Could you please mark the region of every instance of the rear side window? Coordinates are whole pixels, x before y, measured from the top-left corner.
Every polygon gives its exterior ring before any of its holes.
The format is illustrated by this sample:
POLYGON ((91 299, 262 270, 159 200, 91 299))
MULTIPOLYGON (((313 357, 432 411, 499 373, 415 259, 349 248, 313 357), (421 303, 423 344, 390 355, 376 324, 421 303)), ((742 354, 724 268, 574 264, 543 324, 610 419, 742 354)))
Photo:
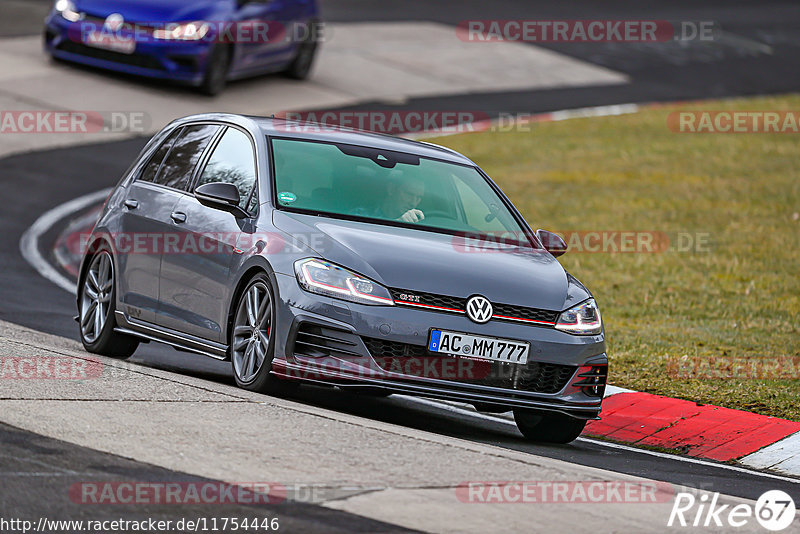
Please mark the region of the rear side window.
POLYGON ((221 182, 234 184, 240 192, 240 207, 246 211, 250 212, 254 210, 257 200, 255 191, 256 171, 255 154, 249 137, 241 131, 235 128, 228 128, 217 145, 197 183, 197 187, 209 183, 221 182))
POLYGON ((155 152, 140 176, 139 180, 150 182, 154 182, 159 169, 164 159, 175 140, 182 130, 181 128, 176 128, 155 152))
POLYGON ((187 189, 195 168, 205 148, 220 127, 216 125, 197 125, 184 128, 178 138, 174 141, 170 150, 163 163, 154 183, 181 190, 187 189))

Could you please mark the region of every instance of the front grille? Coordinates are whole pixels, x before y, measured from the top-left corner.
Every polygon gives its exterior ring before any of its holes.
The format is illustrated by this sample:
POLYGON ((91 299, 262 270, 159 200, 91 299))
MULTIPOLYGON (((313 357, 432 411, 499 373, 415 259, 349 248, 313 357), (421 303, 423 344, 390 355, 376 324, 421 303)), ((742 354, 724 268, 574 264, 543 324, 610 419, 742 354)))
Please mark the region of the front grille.
POLYGON ((494 314, 506 317, 512 317, 555 324, 560 314, 561 313, 540 309, 523 307, 501 304, 493 304, 494 314))
POLYGON ((433 306, 454 309, 462 311, 466 309, 466 303, 467 299, 423 292, 413 292, 400 289, 390 289, 393 299, 402 304, 410 304, 419 303, 428 306, 433 306))
POLYGON ((310 323, 302 323, 295 334, 292 352, 296 355, 317 358, 334 357, 351 359, 364 357, 358 350, 357 337, 351 333, 335 329, 320 326, 310 323))
MULTIPOLYGON (((406 290, 395 288, 390 289, 393 300, 399 305, 417 306, 435 311, 450 313, 464 313, 466 309, 467 298, 456 297, 431 293, 406 290)), ((554 326, 561 312, 535 308, 495 303, 493 301, 494 320, 509 321, 518 321, 540 326, 554 326)))
POLYGON ((65 41, 58 45, 58 49, 62 51, 102 60, 138 67, 154 70, 164 70, 164 66, 154 57, 142 54, 126 54, 93 47, 71 41, 65 41))
POLYGON ((431 353, 423 346, 365 337, 362 339, 368 350, 379 366, 385 371, 472 384, 540 393, 557 393, 565 387, 577 368, 573 366, 536 362, 529 362, 523 366, 508 363, 465 359, 431 353))

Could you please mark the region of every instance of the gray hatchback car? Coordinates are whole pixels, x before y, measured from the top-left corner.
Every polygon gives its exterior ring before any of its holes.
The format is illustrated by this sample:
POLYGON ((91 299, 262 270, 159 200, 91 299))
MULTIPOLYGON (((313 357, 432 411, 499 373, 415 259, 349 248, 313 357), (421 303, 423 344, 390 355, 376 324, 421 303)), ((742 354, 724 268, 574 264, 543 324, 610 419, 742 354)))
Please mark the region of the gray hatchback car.
POLYGON ((372 395, 399 393, 471 403, 478 411, 501 412, 513 409, 518 428, 530 440, 566 443, 578 437, 588 420, 598 417, 606 383, 608 363, 601 315, 591 293, 555 260, 567 247, 555 233, 532 230, 495 183, 469 159, 444 147, 376 134, 284 120, 209 113, 177 120, 153 137, 107 199, 81 264, 78 297, 80 335, 88 352, 128 358, 142 341, 161 341, 182 350, 230 361, 237 386, 255 391, 281 392, 304 381, 353 389, 372 395))

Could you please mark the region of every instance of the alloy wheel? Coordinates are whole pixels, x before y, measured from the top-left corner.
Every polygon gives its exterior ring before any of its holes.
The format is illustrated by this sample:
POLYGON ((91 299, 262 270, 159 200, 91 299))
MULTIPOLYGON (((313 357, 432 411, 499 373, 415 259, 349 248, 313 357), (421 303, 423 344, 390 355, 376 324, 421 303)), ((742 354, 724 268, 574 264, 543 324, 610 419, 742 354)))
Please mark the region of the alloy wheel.
POLYGON ((263 281, 257 281, 249 287, 241 300, 235 317, 234 326, 232 356, 234 370, 239 381, 243 383, 249 383, 255 379, 266 360, 271 339, 272 327, 272 295, 263 281))
POLYGON ((85 341, 90 344, 95 342, 101 335, 108 319, 113 290, 114 278, 113 264, 109 252, 103 251, 94 257, 86 274, 81 294, 80 325, 82 335, 85 341))

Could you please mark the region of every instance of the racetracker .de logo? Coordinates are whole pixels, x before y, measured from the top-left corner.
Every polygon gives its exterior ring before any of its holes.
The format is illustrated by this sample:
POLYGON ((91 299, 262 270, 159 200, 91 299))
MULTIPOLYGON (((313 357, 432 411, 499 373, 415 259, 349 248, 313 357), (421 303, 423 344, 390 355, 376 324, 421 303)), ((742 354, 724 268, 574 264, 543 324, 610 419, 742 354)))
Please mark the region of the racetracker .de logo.
POLYGON ((23 380, 82 380, 99 378, 103 374, 104 366, 99 360, 92 358, 76 358, 61 356, 38 356, 24 357, 2 356, 0 360, 0 379, 23 380))
POLYGON ((681 133, 800 133, 800 112, 794 111, 762 111, 701 110, 697 111, 673 111, 667 117, 667 126, 672 132, 681 133))
POLYGON ((150 117, 146 112, 133 111, 52 111, 42 110, 4 111, 0 110, 0 134, 76 134, 99 133, 144 133, 149 130, 151 123, 150 117))
POLYGON ((663 20, 507 20, 469 20, 460 22, 456 30, 458 38, 466 42, 512 42, 569 43, 638 42, 652 43, 677 40, 682 41, 696 40, 709 41, 714 39, 716 24, 712 21, 682 21, 674 22, 663 20))
POLYGON ((190 22, 184 23, 158 21, 130 23, 123 21, 83 21, 69 27, 68 38, 72 41, 97 47, 102 47, 121 53, 133 53, 138 45, 143 43, 192 42, 236 44, 271 44, 309 42, 323 42, 326 35, 326 28, 323 22, 293 22, 289 23, 273 20, 217 21, 190 22))
POLYGON ((339 111, 318 110, 320 111, 288 111, 277 114, 275 117, 286 121, 276 123, 276 130, 310 133, 335 132, 340 128, 354 129, 394 135, 416 133, 466 133, 489 129, 490 117, 486 112, 473 111, 441 110, 392 111, 386 110, 339 111))
POLYGON ((246 505, 277 504, 286 501, 287 487, 281 484, 265 482, 249 482, 237 483, 215 482, 162 482, 117 481, 113 482, 85 482, 72 484, 69 489, 69 498, 73 503, 85 505, 158 505, 219 504, 242 504, 246 505))
MULTIPOLYGON (((635 231, 631 230, 613 231, 598 231, 576 231, 556 232, 563 238, 569 253, 606 253, 610 254, 647 253, 663 253, 668 251, 687 252, 708 252, 710 245, 710 234, 701 232, 694 233, 682 232, 672 235, 662 231, 635 231)), ((532 250, 526 245, 529 239, 524 233, 506 232, 495 232, 487 234, 468 234, 452 237, 452 246, 459 253, 505 253, 520 250, 532 250)))
POLYGON ((456 489, 457 498, 464 503, 490 504, 509 503, 523 504, 582 503, 632 503, 640 504, 669 502, 675 493, 672 485, 664 482, 602 481, 471 481, 460 484, 456 489))

